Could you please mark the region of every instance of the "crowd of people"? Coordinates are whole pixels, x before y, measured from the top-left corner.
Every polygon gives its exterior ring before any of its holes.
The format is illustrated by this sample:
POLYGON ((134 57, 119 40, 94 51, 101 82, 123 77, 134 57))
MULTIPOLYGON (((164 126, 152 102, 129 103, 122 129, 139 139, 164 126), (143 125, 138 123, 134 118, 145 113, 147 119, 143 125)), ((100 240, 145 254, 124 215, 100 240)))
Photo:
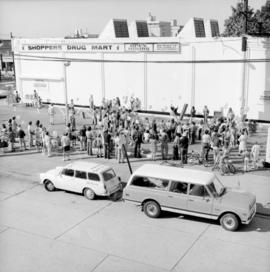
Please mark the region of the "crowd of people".
MULTIPOLYGON (((101 107, 95 107, 92 99, 90 97, 87 113, 87 124, 77 127, 75 118, 79 118, 72 99, 68 107, 68 119, 62 136, 55 131, 51 132, 37 120, 34 124, 30 120, 25 132, 14 115, 6 124, 2 124, 0 147, 2 151, 9 146, 11 152, 15 152, 15 139, 19 139, 19 147, 21 151, 34 148, 50 157, 55 150, 62 150, 64 160, 70 160, 70 151, 78 148, 90 156, 103 157, 109 159, 114 156, 119 163, 123 163, 127 154, 139 159, 143 156, 155 161, 160 153, 162 160, 180 160, 182 164, 187 164, 190 145, 201 142, 201 160, 209 161, 209 152, 213 151, 213 164, 229 156, 232 149, 238 148, 239 154, 242 158, 247 171, 250 158, 254 168, 258 167, 260 148, 258 143, 254 144, 252 148, 248 150, 247 143, 250 132, 249 126, 237 121, 233 111, 230 107, 226 117, 209 118, 209 110, 206 105, 203 110, 203 118, 196 118, 196 109, 192 107, 188 118, 184 119, 180 118, 176 108, 172 106, 170 117, 158 118, 143 117, 136 112, 140 107, 140 101, 136 98, 130 99, 130 107, 122 106, 119 98, 103 101, 101 107), (147 143, 148 151, 142 147, 147 143)), ((51 128, 54 124, 54 118, 56 113, 54 104, 50 104, 48 108, 49 121, 51 128)))

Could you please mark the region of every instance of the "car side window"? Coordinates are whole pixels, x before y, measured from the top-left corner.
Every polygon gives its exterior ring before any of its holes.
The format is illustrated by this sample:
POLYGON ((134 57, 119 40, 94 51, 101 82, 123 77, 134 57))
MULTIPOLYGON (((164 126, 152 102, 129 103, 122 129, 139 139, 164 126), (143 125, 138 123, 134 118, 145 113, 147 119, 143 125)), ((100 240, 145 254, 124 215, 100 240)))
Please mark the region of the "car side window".
POLYGON ((162 190, 167 190, 169 185, 169 180, 155 178, 149 177, 134 176, 132 180, 131 185, 135 186, 152 188, 162 190))
POLYGON ((180 182, 172 181, 171 184, 170 191, 173 192, 183 194, 187 194, 187 192, 188 184, 185 182, 180 182))
POLYGON ((88 173, 88 179, 91 180, 96 181, 100 181, 100 178, 98 174, 94 173, 88 173))
POLYGON ((76 178, 85 179, 86 179, 86 172, 82 171, 80 171, 76 170, 75 175, 76 178))
POLYGON ((64 168, 62 171, 62 175, 73 177, 74 175, 74 170, 72 169, 64 168))
POLYGON ((206 189, 205 186, 196 184, 190 184, 189 195, 202 197, 206 197, 210 195, 209 194, 206 189))

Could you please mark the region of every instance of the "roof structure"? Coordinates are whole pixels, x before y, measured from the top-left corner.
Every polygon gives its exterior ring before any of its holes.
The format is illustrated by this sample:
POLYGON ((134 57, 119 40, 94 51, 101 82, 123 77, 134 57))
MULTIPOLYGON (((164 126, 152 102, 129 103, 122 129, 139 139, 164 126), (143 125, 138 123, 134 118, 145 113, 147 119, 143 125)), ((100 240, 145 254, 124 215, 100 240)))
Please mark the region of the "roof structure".
POLYGON ((197 170, 186 169, 169 166, 160 165, 152 164, 145 164, 139 168, 135 171, 134 170, 134 175, 145 176, 170 180, 175 180, 204 185, 208 184, 215 178, 215 174, 209 172, 197 170))

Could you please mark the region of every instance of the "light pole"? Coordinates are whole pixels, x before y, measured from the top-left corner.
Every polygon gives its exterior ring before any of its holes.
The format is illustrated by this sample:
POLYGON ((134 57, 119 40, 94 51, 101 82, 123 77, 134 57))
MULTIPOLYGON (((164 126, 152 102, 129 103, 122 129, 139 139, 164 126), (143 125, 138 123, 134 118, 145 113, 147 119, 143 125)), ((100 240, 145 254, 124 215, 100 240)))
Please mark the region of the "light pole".
POLYGON ((65 122, 67 126, 69 118, 68 99, 67 88, 67 82, 66 69, 69 65, 70 67, 71 62, 69 61, 65 61, 64 64, 64 90, 65 106, 65 122))

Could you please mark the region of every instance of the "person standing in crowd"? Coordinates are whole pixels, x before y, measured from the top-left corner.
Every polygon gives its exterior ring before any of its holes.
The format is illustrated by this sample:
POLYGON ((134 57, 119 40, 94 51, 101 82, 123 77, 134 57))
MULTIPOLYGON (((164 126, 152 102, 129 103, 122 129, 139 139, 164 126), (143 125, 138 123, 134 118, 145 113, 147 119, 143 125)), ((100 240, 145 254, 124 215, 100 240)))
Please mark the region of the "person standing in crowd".
POLYGON ((135 128, 135 130, 133 136, 133 140, 135 145, 134 148, 134 157, 137 158, 141 158, 141 154, 140 152, 142 140, 142 134, 140 130, 139 131, 139 127, 138 124, 135 128))
POLYGON ((94 137, 91 126, 88 126, 86 133, 87 149, 87 154, 90 156, 94 155, 93 154, 93 143, 94 137))
POLYGON ((10 150, 11 152, 15 152, 15 138, 16 136, 13 130, 12 131, 12 127, 9 127, 8 132, 8 138, 10 145, 10 150))
POLYGON ((40 123, 38 122, 36 122, 35 135, 35 142, 36 150, 39 151, 40 151, 41 145, 42 147, 42 142, 41 133, 42 131, 40 127, 40 123))
POLYGON ((179 152, 180 140, 180 136, 182 136, 178 133, 177 132, 174 140, 173 143, 173 160, 178 160, 179 158, 179 152))
POLYGON ((220 152, 221 142, 220 138, 217 132, 213 132, 211 141, 211 145, 213 149, 214 165, 216 165, 219 155, 220 152))
POLYGON ((70 154, 69 156, 70 148, 70 140, 67 133, 65 132, 61 138, 61 144, 63 148, 63 159, 64 161, 69 160, 70 160, 70 154))
POLYGON ((151 157, 154 162, 156 159, 157 145, 158 137, 155 131, 154 132, 153 128, 150 134, 150 143, 151 157))
POLYGON ((190 112, 190 122, 192 122, 196 114, 196 110, 194 106, 192 106, 190 112))
POLYGON ((204 134, 202 135, 202 139, 201 154, 201 158, 206 160, 207 163, 208 161, 208 156, 210 148, 211 140, 211 138, 209 134, 209 130, 205 130, 204 134))
POLYGON ((38 91, 34 90, 33 97, 33 103, 35 108, 39 107, 38 106, 38 101, 39 97, 37 92, 38 91))
POLYGON ((32 127, 32 122, 31 120, 28 124, 27 131, 28 133, 29 145, 30 150, 32 146, 33 148, 33 139, 34 131, 32 127))
POLYGON ((207 124, 208 122, 209 110, 207 106, 205 105, 203 109, 204 124, 207 124))
POLYGON ((160 137, 161 144, 161 148, 162 160, 167 160, 168 156, 168 140, 169 142, 168 136, 166 132, 167 131, 161 130, 160 137))
POLYGON ((228 109, 227 115, 227 119, 230 124, 234 119, 235 117, 235 115, 231 107, 228 109))
POLYGON ((119 139, 118 152, 118 163, 124 163, 124 148, 126 148, 126 137, 124 133, 124 131, 121 131, 119 135, 119 139))
POLYGON ((244 150, 243 153, 243 170, 244 172, 248 172, 249 170, 249 155, 250 155, 248 151, 246 150, 244 150))
POLYGON ((188 152, 189 140, 187 136, 187 131, 184 131, 179 143, 180 149, 181 150, 180 157, 182 164, 186 164, 187 162, 187 156, 188 152))
POLYGON ((85 151, 86 149, 86 129, 85 125, 83 125, 79 132, 80 144, 80 149, 81 151, 85 151))
POLYGON ((55 104, 51 103, 48 108, 48 112, 49 116, 50 125, 54 125, 54 120, 55 110, 54 105, 55 104))
POLYGON ((20 150, 22 151, 23 146, 25 151, 26 150, 27 150, 26 146, 25 137, 26 134, 25 133, 21 126, 22 125, 18 125, 18 134, 20 145, 20 150))
POLYGON ((48 131, 45 131, 44 142, 45 146, 45 150, 47 150, 47 156, 50 157, 51 155, 51 151, 52 147, 51 138, 48 131))
POLYGON ((248 137, 246 133, 245 134, 245 130, 242 130, 241 135, 238 139, 239 143, 239 153, 240 155, 245 151, 247 150, 247 141, 248 137))
POLYGON ((12 118, 12 122, 11 123, 12 129, 16 136, 17 133, 18 125, 16 121, 16 117, 14 115, 12 118))
POLYGON ((191 122, 190 132, 191 136, 190 134, 191 138, 190 136, 190 142, 191 144, 195 144, 196 137, 197 131, 197 127, 194 121, 191 122))
POLYGON ((111 135, 107 129, 106 129, 103 134, 104 148, 104 157, 108 159, 110 159, 110 149, 111 135))
POLYGON ((257 141, 256 141, 254 145, 252 146, 251 151, 251 156, 254 170, 255 169, 259 168, 258 167, 258 165, 260 150, 260 146, 257 141))
POLYGON ((102 152, 103 145, 102 140, 101 134, 98 134, 95 140, 94 141, 94 146, 96 146, 97 150, 97 158, 102 157, 103 157, 102 152))

